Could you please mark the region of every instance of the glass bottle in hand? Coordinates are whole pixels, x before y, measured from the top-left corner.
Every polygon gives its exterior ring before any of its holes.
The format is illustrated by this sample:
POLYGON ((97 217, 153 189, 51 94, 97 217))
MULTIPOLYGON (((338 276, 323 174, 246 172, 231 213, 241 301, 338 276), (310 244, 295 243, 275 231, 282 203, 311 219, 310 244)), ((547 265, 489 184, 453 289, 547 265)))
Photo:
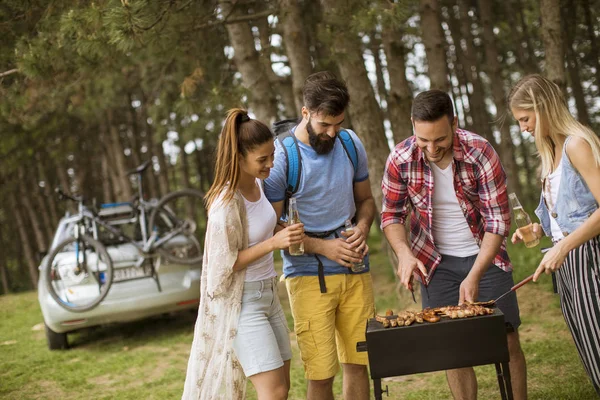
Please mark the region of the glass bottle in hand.
MULTIPOLYGON (((288 225, 296 224, 301 222, 296 202, 296 198, 290 198, 289 200, 288 223, 288 225)), ((304 242, 299 242, 301 243, 291 245, 289 248, 290 255, 295 256, 299 256, 304 254, 304 242)))
MULTIPOLYGON (((351 265, 351 270, 354 272, 361 272, 365 270, 366 268, 364 261, 365 260, 362 260, 358 262, 352 262, 351 265)), ((345 232, 350 236, 351 236, 354 230, 354 226, 349 218, 345 222, 345 232)))
POLYGON ((509 193, 509 202, 511 207, 514 220, 518 230, 522 237, 524 243, 526 247, 531 248, 536 247, 539 243, 539 239, 533 231, 533 225, 529 216, 524 210, 517 197, 515 193, 509 193))

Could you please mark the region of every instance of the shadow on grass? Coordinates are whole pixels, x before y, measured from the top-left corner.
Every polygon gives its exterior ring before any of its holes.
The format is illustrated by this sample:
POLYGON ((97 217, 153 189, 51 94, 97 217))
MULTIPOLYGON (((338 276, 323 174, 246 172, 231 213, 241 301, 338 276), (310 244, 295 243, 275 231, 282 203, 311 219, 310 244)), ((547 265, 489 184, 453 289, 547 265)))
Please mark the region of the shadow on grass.
POLYGON ((69 334, 69 343, 71 348, 94 350, 101 348, 103 352, 112 347, 121 347, 125 346, 129 349, 150 345, 164 345, 173 341, 173 338, 180 338, 190 335, 190 346, 197 315, 197 309, 169 313, 130 322, 107 324, 83 329, 69 334))

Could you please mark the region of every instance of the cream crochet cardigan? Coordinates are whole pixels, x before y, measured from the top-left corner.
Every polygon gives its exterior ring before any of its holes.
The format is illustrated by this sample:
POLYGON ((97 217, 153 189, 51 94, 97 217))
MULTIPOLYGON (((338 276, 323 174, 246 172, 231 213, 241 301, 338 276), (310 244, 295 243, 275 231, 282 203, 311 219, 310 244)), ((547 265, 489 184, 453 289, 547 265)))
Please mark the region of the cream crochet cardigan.
POLYGON ((238 191, 231 200, 225 204, 221 199, 215 201, 209 212, 206 234, 201 283, 201 296, 182 400, 236 400, 245 398, 246 378, 233 349, 233 341, 237 332, 237 325, 240 312, 246 269, 234 273, 233 268, 239 251, 248 248, 248 232, 245 203, 238 191))

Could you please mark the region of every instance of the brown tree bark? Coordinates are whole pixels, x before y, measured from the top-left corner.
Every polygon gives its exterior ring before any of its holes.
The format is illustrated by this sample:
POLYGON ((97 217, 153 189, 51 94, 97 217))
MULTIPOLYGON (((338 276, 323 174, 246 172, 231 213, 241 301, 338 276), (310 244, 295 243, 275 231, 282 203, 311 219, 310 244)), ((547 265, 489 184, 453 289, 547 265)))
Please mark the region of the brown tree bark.
POLYGON ((153 198, 159 198, 167 193, 168 193, 168 180, 164 172, 166 168, 166 163, 164 159, 164 153, 162 150, 162 144, 157 145, 154 136, 155 132, 152 126, 147 122, 148 118, 145 105, 142 102, 142 107, 140 113, 140 118, 145 128, 148 153, 149 158, 153 160, 155 156, 158 162, 159 168, 158 174, 155 172, 153 166, 150 167, 151 171, 148 170, 150 195, 153 198))
POLYGON ((108 203, 113 202, 113 195, 110 183, 110 176, 108 164, 108 159, 105 152, 104 154, 103 152, 101 162, 101 176, 102 182, 103 202, 108 203))
MULTIPOLYGON (((517 18, 513 19, 516 22, 508 24, 515 45, 510 49, 515 52, 517 62, 521 67, 525 74, 532 74, 538 72, 537 64, 535 58, 533 47, 524 17, 524 6, 520 0, 506 0, 497 5, 504 7, 503 11, 508 15, 512 15, 516 13, 517 18)), ((495 4, 492 1, 492 6, 495 4)))
POLYGON ((154 155, 157 157, 159 165, 158 177, 158 181, 160 193, 161 196, 163 196, 170 192, 169 174, 169 170, 166 158, 162 146, 162 139, 152 143, 153 151, 154 155))
POLYGON ((588 56, 590 63, 594 66, 595 72, 596 87, 598 88, 598 92, 600 92, 600 52, 598 46, 598 39, 596 36, 598 31, 594 22, 591 9, 589 0, 582 0, 581 4, 583 8, 585 22, 587 35, 590 42, 590 48, 588 56))
MULTIPOLYGON (((270 126, 277 119, 277 107, 275 94, 271 88, 268 76, 256 50, 253 36, 250 25, 246 22, 226 24, 230 42, 234 50, 234 61, 238 70, 242 76, 242 82, 244 86, 249 92, 249 104, 259 120, 270 126)), ((233 18, 239 17, 245 14, 244 8, 239 6, 232 5, 230 1, 221 0, 220 5, 224 15, 233 18)))
POLYGON ((491 82, 491 92, 493 101, 496 108, 496 115, 494 119, 501 134, 500 151, 500 156, 504 167, 507 173, 509 191, 512 192, 520 193, 520 187, 518 177, 519 172, 514 157, 514 145, 512 141, 509 124, 501 116, 502 110, 506 110, 506 97, 499 58, 494 31, 492 3, 486 0, 478 0, 479 12, 481 23, 483 30, 483 46, 485 50, 485 71, 491 82))
POLYGON ((591 125, 579 72, 579 63, 574 46, 574 40, 576 36, 577 16, 577 5, 575 1, 571 4, 563 4, 563 10, 562 14, 567 16, 563 20, 562 25, 565 39, 564 42, 567 59, 567 69, 573 96, 576 104, 578 120, 582 123, 587 126, 591 125))
POLYGON ((332 50, 336 58, 342 78, 346 82, 351 99, 349 107, 349 113, 352 117, 353 125, 364 145, 369 158, 369 170, 370 182, 377 209, 381 211, 382 195, 380 188, 386 161, 390 151, 385 134, 381 113, 370 82, 368 78, 362 55, 362 48, 358 36, 348 29, 347 18, 351 5, 345 0, 322 0, 325 19, 330 25, 331 33, 335 38, 335 45, 332 50))
POLYGON ((279 13, 281 20, 283 34, 283 38, 286 48, 286 53, 288 57, 292 74, 292 82, 296 111, 296 115, 300 115, 300 111, 304 104, 303 100, 302 91, 305 79, 312 73, 311 57, 304 25, 302 12, 297 0, 280 0, 279 13))
POLYGON ((45 243, 50 243, 53 237, 55 225, 52 220, 49 210, 44 197, 41 192, 41 189, 36 178, 30 180, 31 190, 31 194, 33 198, 34 203, 37 207, 37 214, 41 216, 42 220, 43 232, 45 239, 45 243))
POLYGON ((530 161, 531 157, 535 157, 532 149, 528 146, 526 140, 520 132, 521 137, 519 143, 519 152, 521 156, 522 164, 522 169, 524 172, 525 184, 521 186, 525 196, 529 201, 534 202, 539 194, 539 179, 537 179, 534 165, 530 161))
POLYGON ((406 76, 406 65, 405 61, 406 49, 402 39, 402 32, 398 29, 388 27, 383 30, 382 38, 387 62, 387 67, 390 83, 390 89, 388 95, 388 116, 392 129, 394 141, 397 144, 412 135, 412 126, 410 122, 413 95, 406 76))
MULTIPOLYGON (((50 215, 50 229, 53 230, 59 220, 58 213, 57 202, 56 204, 57 197, 54 192, 55 187, 55 183, 51 181, 49 176, 44 165, 44 161, 48 162, 47 158, 42 159, 41 155, 38 153, 36 156, 36 160, 37 174, 39 174, 40 178, 45 184, 43 191, 43 197, 47 206, 48 211, 50 215)), ((53 238, 53 231, 52 234, 48 237, 53 238)), ((50 171, 50 168, 47 170, 50 171)))
POLYGON ((185 151, 183 147, 181 147, 180 155, 181 157, 180 168, 181 172, 182 186, 185 188, 191 188, 192 186, 189 171, 189 166, 188 155, 185 151))
POLYGON ((545 71, 547 78, 551 80, 561 88, 566 97, 565 57, 560 18, 560 0, 540 0, 541 34, 544 46, 545 58, 545 71))
MULTIPOLYGON (((2 287, 2 294, 7 294, 11 292, 8 276, 8 272, 7 263, 8 260, 6 255, 6 251, 0 251, 0 280, 2 287)), ((2 229, 0 231, 0 248, 6 249, 6 244, 3 239, 2 229)))
POLYGON ((107 110, 107 117, 109 137, 112 156, 114 158, 116 175, 121 184, 121 193, 116 194, 116 201, 129 201, 132 197, 132 189, 126 172, 128 169, 126 163, 123 146, 120 137, 113 111, 110 109, 107 110))
POLYGON ((375 65, 376 81, 377 94, 380 104, 385 102, 385 106, 381 105, 381 109, 385 118, 387 118, 388 91, 386 88, 383 69, 383 65, 380 54, 382 47, 382 40, 377 32, 372 31, 369 36, 369 41, 368 48, 371 53, 375 65))
POLYGON ((273 71, 271 59, 272 51, 272 47, 270 41, 270 29, 268 21, 268 17, 262 17, 255 22, 258 28, 261 50, 259 54, 260 60, 266 73, 272 88, 273 88, 277 99, 281 102, 285 111, 283 116, 292 116, 299 115, 299 111, 296 111, 296 107, 291 78, 287 77, 279 76, 273 71))
POLYGON ((445 48, 444 44, 445 38, 441 23, 439 2, 436 0, 420 0, 419 5, 419 12, 421 20, 421 36, 425 49, 428 67, 428 73, 431 83, 429 88, 443 90, 448 92, 450 87, 448 79, 448 72, 445 48))
POLYGON ((20 242, 27 265, 31 286, 32 288, 37 289, 38 277, 38 272, 36 259, 27 234, 27 230, 25 224, 25 220, 21 209, 25 206, 22 202, 18 201, 15 195, 15 191, 10 191, 9 198, 10 203, 16 223, 20 242))
POLYGON ((37 204, 34 204, 30 195, 30 191, 27 184, 30 180, 27 175, 23 167, 19 167, 18 174, 19 179, 18 188, 20 204, 22 204, 24 210, 29 219, 34 235, 37 246, 37 252, 46 252, 48 249, 48 241, 45 236, 42 225, 39 218, 39 210, 37 210, 37 204))
POLYGON ((460 23, 454 13, 453 7, 448 7, 448 16, 447 20, 453 44, 453 52, 451 47, 449 52, 452 56, 452 64, 455 76, 458 83, 458 97, 460 101, 464 116, 464 123, 463 127, 468 130, 476 131, 475 121, 473 116, 472 105, 475 102, 472 96, 472 92, 467 89, 470 82, 466 66, 467 62, 465 59, 464 52, 461 45, 461 36, 460 23), (466 104, 463 98, 467 99, 466 104))
MULTIPOLYGON (((468 80, 472 88, 470 109, 475 132, 487 138, 492 144, 496 144, 491 127, 491 120, 485 102, 485 96, 483 84, 479 74, 480 70, 479 64, 477 58, 477 50, 474 45, 475 39, 471 31, 472 21, 469 15, 470 2, 465 0, 459 0, 458 4, 460 20, 460 31, 464 45, 464 62, 463 66, 468 80)), ((462 46, 460 42, 454 44, 462 46)))

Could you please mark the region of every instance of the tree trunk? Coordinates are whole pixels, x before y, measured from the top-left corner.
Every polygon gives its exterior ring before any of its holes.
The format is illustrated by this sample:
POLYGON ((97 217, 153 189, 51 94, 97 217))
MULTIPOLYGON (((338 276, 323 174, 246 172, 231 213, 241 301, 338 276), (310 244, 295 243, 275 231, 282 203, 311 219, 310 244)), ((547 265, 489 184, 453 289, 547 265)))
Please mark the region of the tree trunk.
POLYGON ((296 108, 296 115, 300 115, 300 111, 304 104, 302 91, 305 79, 312 73, 312 68, 311 59, 307 37, 303 20, 303 16, 297 0, 280 0, 279 13, 282 19, 283 41, 284 41, 292 73, 292 83, 296 108))
POLYGON ((500 2, 500 5, 504 7, 504 12, 509 15, 517 14, 516 23, 510 23, 508 24, 514 44, 510 49, 515 52, 517 62, 521 67, 525 74, 532 74, 537 72, 538 70, 533 49, 533 47, 524 17, 524 11, 522 1, 509 0, 500 2), (521 28, 521 32, 519 32, 519 27, 521 28))
POLYGON ((349 112, 352 117, 353 124, 364 145, 369 158, 369 172, 370 182, 377 210, 381 212, 382 196, 380 187, 386 160, 390 151, 385 134, 379 106, 376 100, 373 89, 369 80, 362 55, 360 39, 348 27, 346 18, 349 8, 346 0, 322 0, 326 20, 331 26, 331 33, 336 39, 333 51, 339 67, 342 79, 346 82, 351 100, 349 107, 349 112))
POLYGON ((41 225, 39 219, 39 211, 32 201, 27 184, 30 181, 23 167, 19 167, 18 173, 19 179, 18 186, 20 201, 28 216, 32 227, 37 246, 37 251, 42 252, 47 252, 47 239, 46 239, 41 225))
POLYGON ((410 123, 412 103, 412 91, 406 77, 406 66, 405 59, 406 51, 405 46, 402 40, 402 31, 389 27, 384 29, 382 36, 387 63, 387 67, 390 83, 390 88, 388 96, 388 115, 392 129, 394 141, 397 144, 412 135, 412 126, 410 123))
POLYGON ((467 64, 461 44, 461 40, 460 21, 455 17, 453 7, 448 7, 448 17, 447 21, 449 28, 454 48, 454 52, 451 51, 448 53, 453 54, 452 63, 458 85, 458 89, 464 116, 464 129, 475 131, 476 129, 472 106, 474 102, 471 93, 468 89, 470 81, 467 69, 467 64), (465 97, 467 101, 465 105, 465 97))
POLYGON ((449 91, 448 71, 445 48, 444 44, 445 38, 441 22, 438 0, 419 0, 419 12, 421 20, 421 36, 425 49, 428 67, 428 75, 431 81, 430 88, 443 90, 447 92, 449 91))
MULTIPOLYGON (((138 126, 143 127, 142 132, 146 133, 145 134, 147 151, 149 160, 154 160, 154 156, 159 156, 155 153, 154 138, 154 131, 153 126, 148 123, 148 118, 146 104, 146 98, 144 92, 140 91, 140 96, 142 100, 139 115, 139 122, 138 126)), ((162 195, 159 192, 160 188, 157 188, 159 176, 155 172, 153 166, 150 166, 148 172, 147 172, 149 192, 151 198, 158 198, 162 195)))
MULTIPOLYGON (((296 107, 292 83, 291 79, 279 76, 273 71, 271 58, 272 52, 272 47, 270 41, 270 29, 268 21, 268 17, 262 17, 255 22, 258 29, 261 50, 259 54, 260 60, 268 78, 272 88, 276 88, 275 94, 285 110, 284 116, 292 116, 299 115, 296 107)), ((261 7, 256 11, 260 11, 267 8, 261 7)))
POLYGON ((50 180, 43 164, 42 158, 39 153, 36 156, 36 172, 44 183, 44 188, 43 186, 41 197, 46 209, 49 214, 49 225, 46 230, 50 233, 48 237, 52 240, 54 233, 53 229, 59 221, 56 201, 56 197, 54 191, 54 186, 50 180))
POLYGON ((590 42, 590 47, 588 55, 591 64, 595 70, 595 76, 596 82, 595 82, 598 92, 600 92, 600 52, 598 48, 598 44, 596 36, 597 32, 596 25, 592 16, 592 12, 590 6, 589 0, 582 0, 582 4, 584 13, 585 22, 588 39, 590 42))
POLYGON ((124 152, 116 122, 113 115, 114 115, 112 110, 108 108, 107 113, 108 129, 110 140, 111 152, 114 159, 116 175, 121 184, 121 196, 117 196, 117 201, 129 201, 132 197, 132 189, 127 175, 126 174, 127 169, 124 152))
POLYGON ((564 43, 565 47, 565 51, 567 58, 567 68, 569 75, 570 84, 575 101, 577 110, 578 121, 587 126, 591 125, 580 77, 579 70, 579 64, 574 46, 574 40, 576 36, 577 16, 577 4, 575 3, 564 5, 562 14, 568 16, 564 20, 562 25, 565 39, 564 43))
POLYGON ((380 54, 382 47, 382 41, 379 35, 376 31, 372 31, 369 36, 369 44, 368 48, 372 55, 375 68, 377 93, 383 114, 387 119, 387 114, 388 92, 386 88, 383 69, 383 66, 380 54))
MULTIPOLYGON (((465 0, 459 0, 458 4, 460 19, 460 32, 465 44, 464 49, 464 62, 463 67, 467 77, 467 81, 471 83, 472 91, 471 96, 472 102, 470 105, 471 115, 473 122, 475 132, 487 138, 492 144, 496 143, 490 124, 491 120, 485 104, 485 95, 483 85, 479 72, 480 68, 477 58, 477 50, 474 45, 475 39, 471 30, 472 21, 469 13, 470 3, 465 0)), ((460 42, 454 44, 463 47, 460 42)))
POLYGON ((54 233, 54 223, 52 222, 50 212, 45 200, 41 193, 41 188, 40 188, 37 180, 33 179, 31 183, 31 193, 37 206, 37 214, 41 216, 44 228, 43 233, 45 237, 45 243, 50 243, 53 237, 54 233))
POLYGON ((157 157, 159 165, 158 180, 160 195, 163 196, 169 193, 170 188, 168 172, 168 166, 164 152, 162 146, 162 140, 157 141, 152 144, 154 155, 157 157))
POLYGON ((7 294, 11 292, 8 277, 7 258, 5 249, 7 248, 6 244, 3 239, 2 231, 0 229, 0 248, 4 249, 0 254, 0 281, 2 285, 2 294, 7 294))
POLYGON ((38 277, 38 272, 37 265, 35 260, 36 258, 32 249, 28 236, 24 218, 22 214, 22 207, 25 206, 22 202, 18 202, 13 191, 11 191, 9 195, 10 196, 11 208, 15 217, 20 242, 27 264, 31 286, 32 288, 37 289, 38 277))
MULTIPOLYGON (((269 126, 274 122, 277 117, 277 107, 275 95, 271 88, 268 76, 256 50, 253 36, 250 25, 246 22, 240 22, 238 23, 226 24, 230 42, 234 50, 234 61, 238 70, 242 76, 242 83, 249 93, 249 103, 257 118, 269 126)), ((220 5, 224 15, 228 15, 234 18, 244 15, 244 7, 237 7, 233 5, 229 1, 221 0, 220 5)))
POLYGON ((560 19, 560 0, 540 0, 541 34, 544 46, 545 58, 545 68, 546 76, 560 87, 567 98, 565 79, 565 58, 560 19))
POLYGON ((532 157, 533 153, 528 146, 526 141, 523 137, 522 133, 520 133, 521 137, 519 147, 519 151, 521 155, 522 163, 522 169, 524 172, 525 183, 522 188, 526 194, 526 198, 528 198, 531 202, 535 202, 539 192, 536 187, 540 186, 536 183, 540 180, 538 180, 535 173, 534 168, 530 162, 530 158, 532 157))
POLYGON ((502 77, 502 70, 500 65, 494 32, 492 5, 488 0, 478 0, 479 11, 483 33, 483 46, 485 50, 485 71, 491 82, 491 86, 492 96, 496 110, 495 121, 501 121, 497 125, 501 133, 500 152, 502 163, 507 173, 509 192, 520 192, 520 187, 518 177, 519 172, 514 157, 514 145, 512 141, 509 124, 500 117, 501 111, 506 109, 506 105, 504 85, 502 77))
POLYGON ((103 152, 101 162, 101 176, 102 182, 103 198, 103 202, 108 203, 113 202, 113 196, 110 183, 110 176, 108 164, 108 160, 105 152, 104 154, 103 152))
POLYGON ((189 171, 189 167, 188 156, 183 147, 181 147, 181 151, 180 153, 181 157, 181 161, 180 165, 181 171, 182 186, 185 188, 191 188, 192 186, 189 171))

